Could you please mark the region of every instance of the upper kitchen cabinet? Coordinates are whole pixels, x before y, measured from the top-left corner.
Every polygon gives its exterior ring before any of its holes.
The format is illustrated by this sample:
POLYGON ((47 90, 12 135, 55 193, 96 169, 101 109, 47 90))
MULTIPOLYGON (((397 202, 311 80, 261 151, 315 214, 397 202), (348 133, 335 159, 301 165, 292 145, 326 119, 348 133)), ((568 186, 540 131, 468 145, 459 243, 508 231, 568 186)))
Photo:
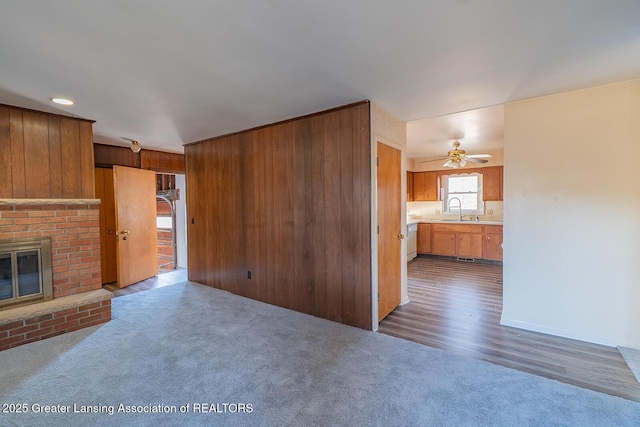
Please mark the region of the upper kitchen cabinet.
POLYGON ((437 173, 433 170, 428 172, 413 172, 413 201, 438 201, 438 196, 437 173))
POLYGON ((503 201, 503 166, 497 166, 495 167, 489 167, 483 168, 482 174, 483 176, 483 201, 503 201))
POLYGON ((407 196, 406 200, 407 202, 415 200, 414 199, 414 173, 410 171, 406 171, 406 188, 407 196))

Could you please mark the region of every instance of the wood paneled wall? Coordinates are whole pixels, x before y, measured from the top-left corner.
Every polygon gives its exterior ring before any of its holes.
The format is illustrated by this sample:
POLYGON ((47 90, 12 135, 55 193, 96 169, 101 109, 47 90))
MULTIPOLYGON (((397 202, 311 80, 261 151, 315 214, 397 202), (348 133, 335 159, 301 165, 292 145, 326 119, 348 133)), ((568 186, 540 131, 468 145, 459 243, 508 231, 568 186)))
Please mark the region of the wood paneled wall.
POLYGON ((6 106, 0 106, 0 198, 70 198, 94 198, 93 149, 92 121, 89 121, 6 106))
POLYGON ((371 247, 370 224, 371 187, 369 102, 365 102, 186 146, 186 172, 187 186, 189 279, 201 283, 276 305, 366 329, 371 329, 371 247))
POLYGON ((140 168, 151 170, 158 172, 184 174, 185 172, 185 158, 184 154, 171 153, 151 150, 146 150, 142 149, 140 153, 140 168))
POLYGON ((144 149, 137 153, 132 152, 130 148, 100 144, 94 144, 95 167, 111 168, 115 165, 152 170, 159 172, 185 174, 185 157, 183 154, 171 153, 144 149))
POLYGON ((116 165, 136 168, 140 168, 141 164, 140 158, 140 154, 132 152, 130 148, 100 144, 95 143, 93 147, 96 167, 110 168, 116 165))

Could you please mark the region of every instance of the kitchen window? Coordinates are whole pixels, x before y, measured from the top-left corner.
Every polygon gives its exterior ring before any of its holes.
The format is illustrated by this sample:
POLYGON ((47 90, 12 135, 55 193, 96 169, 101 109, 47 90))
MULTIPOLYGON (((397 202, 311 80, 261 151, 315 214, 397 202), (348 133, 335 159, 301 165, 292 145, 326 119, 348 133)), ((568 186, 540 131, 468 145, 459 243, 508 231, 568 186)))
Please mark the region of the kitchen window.
POLYGON ((473 174, 453 175, 447 175, 442 177, 443 189, 443 195, 442 200, 445 201, 443 211, 447 213, 458 213, 458 200, 460 200, 462 214, 469 214, 473 212, 480 214, 484 214, 484 205, 482 201, 482 175, 474 172, 473 174), (453 198, 459 199, 451 202, 453 198))

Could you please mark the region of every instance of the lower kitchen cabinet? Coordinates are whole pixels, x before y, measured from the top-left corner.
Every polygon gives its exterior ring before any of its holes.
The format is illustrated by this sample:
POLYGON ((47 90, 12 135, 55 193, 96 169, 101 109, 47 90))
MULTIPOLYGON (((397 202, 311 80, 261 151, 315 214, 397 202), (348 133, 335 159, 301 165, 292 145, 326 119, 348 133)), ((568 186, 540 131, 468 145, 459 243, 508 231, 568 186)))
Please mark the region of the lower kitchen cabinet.
POLYGON ((503 261, 503 251, 502 247, 503 239, 503 232, 502 226, 486 226, 483 244, 483 258, 492 260, 496 260, 503 261))
POLYGON ((433 223, 434 224, 419 223, 418 228, 418 253, 427 253, 446 256, 455 256, 463 258, 471 258, 495 260, 502 261, 502 226, 494 225, 433 223), (425 237, 430 235, 430 241, 425 237))
POLYGON ((480 233, 475 234, 473 233, 457 233, 457 256, 461 257, 470 258, 483 258, 483 235, 480 233))
POLYGON ((431 253, 431 224, 425 223, 418 223, 417 240, 417 253, 431 253))
POLYGON ((432 253, 440 255, 456 255, 456 233, 452 232, 442 231, 433 231, 433 249, 432 253))

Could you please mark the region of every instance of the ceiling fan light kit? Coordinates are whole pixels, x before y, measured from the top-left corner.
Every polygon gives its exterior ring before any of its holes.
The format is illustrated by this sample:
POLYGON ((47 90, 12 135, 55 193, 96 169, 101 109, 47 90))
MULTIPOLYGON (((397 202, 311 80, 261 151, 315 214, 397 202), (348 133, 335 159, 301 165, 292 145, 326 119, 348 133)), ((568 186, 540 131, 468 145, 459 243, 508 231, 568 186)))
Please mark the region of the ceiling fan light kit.
POLYGON ((131 143, 131 149, 134 153, 138 153, 142 150, 138 141, 132 140, 131 143))
POLYGON ((487 160, 484 159, 492 156, 488 154, 484 154, 472 155, 467 156, 465 150, 459 149, 460 144, 456 139, 452 144, 454 149, 449 151, 447 155, 447 161, 441 166, 446 167, 455 168, 464 167, 467 163, 469 161, 477 163, 487 163, 487 160))

